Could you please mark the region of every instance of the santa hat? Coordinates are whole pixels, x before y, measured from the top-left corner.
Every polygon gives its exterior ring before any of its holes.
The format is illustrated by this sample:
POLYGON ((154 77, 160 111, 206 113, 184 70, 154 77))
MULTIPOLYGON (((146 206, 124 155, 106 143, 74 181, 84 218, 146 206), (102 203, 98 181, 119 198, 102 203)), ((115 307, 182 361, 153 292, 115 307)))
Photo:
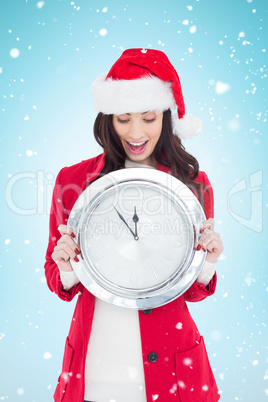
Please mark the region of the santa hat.
POLYGON ((122 53, 121 57, 117 60, 108 73, 97 77, 92 86, 93 95, 95 108, 100 112, 107 114, 142 113, 148 111, 155 111, 160 113, 165 110, 169 109, 178 111, 172 117, 173 132, 181 138, 190 138, 195 136, 202 130, 202 124, 199 119, 189 114, 185 114, 185 108, 181 86, 178 74, 165 54, 161 51, 150 49, 128 49, 122 53))

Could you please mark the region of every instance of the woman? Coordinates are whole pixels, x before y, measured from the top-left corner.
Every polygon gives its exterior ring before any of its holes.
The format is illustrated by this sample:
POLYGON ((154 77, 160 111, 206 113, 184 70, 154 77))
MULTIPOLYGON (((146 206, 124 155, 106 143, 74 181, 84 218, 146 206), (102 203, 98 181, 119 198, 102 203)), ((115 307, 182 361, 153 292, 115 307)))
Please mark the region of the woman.
POLYGON ((99 112, 94 125, 94 136, 104 150, 103 154, 70 167, 63 168, 57 177, 52 200, 49 243, 46 256, 45 272, 49 288, 63 300, 70 301, 78 294, 78 298, 65 348, 62 371, 54 397, 55 401, 76 402, 90 401, 97 402, 115 401, 120 402, 170 401, 205 402, 215 402, 220 398, 202 339, 189 313, 186 301, 200 301, 213 294, 216 286, 216 263, 223 249, 219 234, 214 232, 213 206, 213 192, 206 174, 199 171, 198 161, 185 151, 180 138, 193 136, 200 131, 200 122, 192 116, 185 115, 184 103, 179 78, 175 70, 164 53, 150 49, 130 49, 125 51, 112 67, 108 75, 100 76, 93 85, 94 103, 99 112), (118 169, 140 166, 160 170, 173 175, 185 183, 198 198, 205 212, 207 220, 202 224, 202 234, 196 248, 207 250, 206 261, 196 282, 181 296, 172 302, 152 310, 136 311, 111 305, 96 298, 85 289, 72 270, 70 259, 79 260, 79 246, 73 240, 75 235, 67 224, 69 214, 77 198, 86 187, 103 175, 118 169), (171 116, 171 110, 177 108, 176 116, 171 116))

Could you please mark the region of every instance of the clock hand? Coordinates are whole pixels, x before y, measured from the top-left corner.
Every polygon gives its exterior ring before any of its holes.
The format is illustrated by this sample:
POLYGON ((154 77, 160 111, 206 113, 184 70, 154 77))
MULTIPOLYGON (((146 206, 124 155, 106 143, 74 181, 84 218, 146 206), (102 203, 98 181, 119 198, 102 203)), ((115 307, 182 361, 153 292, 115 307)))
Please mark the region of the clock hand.
POLYGON ((117 209, 113 206, 117 213, 119 217, 125 224, 131 232, 135 240, 138 240, 138 238, 132 230, 127 223, 124 218, 117 209))
POLYGON ((137 232, 137 223, 139 220, 139 219, 136 213, 136 207, 134 207, 134 214, 133 219, 132 219, 135 224, 135 237, 139 238, 138 237, 137 232))

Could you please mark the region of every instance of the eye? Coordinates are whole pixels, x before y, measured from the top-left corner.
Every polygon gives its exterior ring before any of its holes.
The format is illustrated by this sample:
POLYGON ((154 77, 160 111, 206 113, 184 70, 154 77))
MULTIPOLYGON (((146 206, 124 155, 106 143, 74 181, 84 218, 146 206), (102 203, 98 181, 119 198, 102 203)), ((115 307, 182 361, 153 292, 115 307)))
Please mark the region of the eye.
POLYGON ((147 123, 151 123, 155 121, 156 119, 157 118, 154 118, 150 119, 145 119, 143 120, 147 123))
POLYGON ((117 118, 117 121, 122 124, 125 124, 129 122, 129 120, 127 119, 123 119, 117 118))

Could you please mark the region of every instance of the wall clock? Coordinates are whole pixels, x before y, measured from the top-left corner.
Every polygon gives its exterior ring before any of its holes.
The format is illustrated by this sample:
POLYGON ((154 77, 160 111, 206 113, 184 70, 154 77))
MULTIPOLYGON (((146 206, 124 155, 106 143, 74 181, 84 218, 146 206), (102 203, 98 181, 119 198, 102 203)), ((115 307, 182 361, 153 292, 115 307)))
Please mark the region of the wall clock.
POLYGON ((196 251, 195 247, 201 236, 199 232, 201 223, 206 220, 202 207, 195 196, 187 186, 169 174, 152 169, 140 168, 127 168, 112 172, 100 178, 87 187, 77 200, 70 214, 68 223, 76 235, 75 241, 79 244, 81 251, 78 262, 71 261, 73 269, 82 284, 95 296, 105 301, 119 306, 137 309, 150 309, 166 304, 184 293, 196 279, 202 268, 206 255, 203 250, 196 251))

